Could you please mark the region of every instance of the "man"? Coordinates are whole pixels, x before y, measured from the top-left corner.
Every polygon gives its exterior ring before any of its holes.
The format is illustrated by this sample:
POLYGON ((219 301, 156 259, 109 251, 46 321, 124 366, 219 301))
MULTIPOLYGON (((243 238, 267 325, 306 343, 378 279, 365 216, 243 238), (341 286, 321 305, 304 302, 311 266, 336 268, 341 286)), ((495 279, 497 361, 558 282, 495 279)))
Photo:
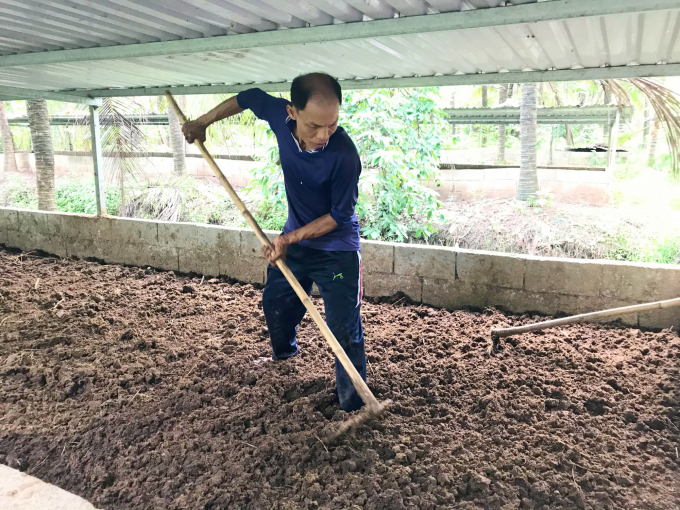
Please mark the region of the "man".
MULTIPOLYGON (((338 124, 339 109, 342 101, 341 87, 333 77, 318 72, 296 77, 291 86, 291 101, 271 96, 256 88, 243 91, 196 120, 185 124, 182 131, 190 144, 196 139, 204 141, 207 127, 213 123, 249 109, 259 118, 268 122, 277 139, 288 202, 288 218, 281 235, 273 241, 274 251, 263 246, 263 253, 270 262, 263 297, 263 309, 270 334, 274 360, 283 360, 297 355, 296 331, 305 313, 304 306, 273 261, 284 259, 308 295, 316 282, 324 301, 327 324, 362 377, 366 380, 366 363, 360 310, 362 293, 359 224, 355 213, 361 164, 357 149, 346 132, 338 124)), ((364 405, 341 364, 336 358, 335 366, 338 395, 341 409, 352 412, 364 405)))

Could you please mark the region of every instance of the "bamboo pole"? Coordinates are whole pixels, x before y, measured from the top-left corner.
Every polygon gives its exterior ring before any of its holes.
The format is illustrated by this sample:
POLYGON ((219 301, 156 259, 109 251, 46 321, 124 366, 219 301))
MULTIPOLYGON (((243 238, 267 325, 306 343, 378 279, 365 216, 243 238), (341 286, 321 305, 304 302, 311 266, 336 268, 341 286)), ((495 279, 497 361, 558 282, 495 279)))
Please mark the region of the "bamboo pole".
POLYGON ((630 306, 583 314, 557 319, 516 327, 500 329, 492 329, 491 334, 494 344, 501 338, 555 327, 570 324, 584 322, 591 320, 615 316, 619 316, 637 312, 641 312, 659 309, 663 309, 680 306, 680 297, 673 299, 643 304, 630 306))
MULTIPOLYGON (((348 374, 357 392, 366 405, 370 414, 374 415, 382 411, 385 405, 378 402, 356 369, 308 296, 284 261, 279 259, 274 262, 284 275, 310 314, 333 351, 348 374)), ((261 243, 265 246, 274 249, 273 245, 233 188, 203 144, 200 140, 193 141, 205 159, 261 243)), ((168 90, 165 94, 169 103, 182 125, 188 121, 168 90)))

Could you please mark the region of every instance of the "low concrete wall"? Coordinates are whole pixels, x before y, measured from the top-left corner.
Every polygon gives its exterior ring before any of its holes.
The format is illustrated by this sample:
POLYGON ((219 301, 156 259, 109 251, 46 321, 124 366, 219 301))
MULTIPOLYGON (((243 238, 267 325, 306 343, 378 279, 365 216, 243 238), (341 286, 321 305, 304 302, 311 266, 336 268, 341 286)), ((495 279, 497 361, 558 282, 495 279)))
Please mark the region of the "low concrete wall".
MULTIPOLYGON (((470 200, 484 198, 509 198, 516 197, 520 168, 501 168, 467 169, 462 164, 459 169, 441 169, 440 186, 436 186, 433 180, 427 181, 427 186, 438 191, 443 199, 453 195, 460 200, 470 200)), ((586 169, 537 168, 539 190, 550 191, 555 200, 562 202, 595 205, 608 205, 611 200, 611 172, 599 168, 586 169)))
MULTIPOLYGON (((87 154, 73 154, 55 153, 55 176, 71 179, 93 179, 93 158, 87 154)), ((250 160, 235 160, 216 158, 219 165, 233 186, 238 187, 246 186, 251 177, 250 170, 256 166, 257 162, 250 160)), ((173 161, 171 157, 160 156, 154 156, 146 158, 138 158, 137 162, 142 170, 149 176, 170 175, 173 169, 173 161)), ((203 157, 186 157, 185 162, 188 175, 198 178, 214 177, 214 174, 203 157)), ((16 155, 17 165, 20 172, 26 172, 35 173, 35 157, 33 153, 27 152, 18 152, 16 155)), ((0 172, 2 169, 4 156, 0 153, 0 172)))
MULTIPOLYGON (((553 315, 560 313, 575 314, 671 298, 680 297, 680 267, 660 264, 639 264, 583 260, 555 259, 408 244, 362 241, 365 292, 366 296, 389 296, 401 291, 417 302, 450 308, 494 306, 517 313, 532 311, 553 315)), ((207 276, 225 275, 244 282, 262 284, 265 280, 266 264, 260 253, 260 245, 254 234, 248 230, 215 226, 57 213, 0 208, 0 244, 27 250, 41 250, 64 257, 97 258, 107 262, 203 274, 207 276)), ((625 324, 653 328, 679 327, 680 308, 623 316, 625 324)), ((269 231, 272 238, 278 233, 269 231)))
MULTIPOLYGON (((460 200, 470 200, 484 198, 508 198, 516 196, 520 169, 515 167, 501 168, 472 169, 462 165, 456 165, 455 169, 445 168, 451 164, 444 164, 440 174, 441 183, 438 187, 432 179, 424 184, 439 193, 440 199, 444 200, 453 195, 460 200)), ((563 169, 551 167, 538 169, 539 186, 541 190, 550 190, 557 201, 571 203, 579 203, 593 205, 606 205, 611 201, 611 174, 601 169, 563 169)), ((55 153, 55 173, 57 177, 65 177, 71 179, 93 179, 92 157, 84 153, 55 153)), ((216 161, 232 185, 237 188, 247 186, 252 176, 250 171, 258 165, 256 161, 224 159, 217 156, 216 161)), ((140 158, 136 161, 147 175, 152 176, 170 175, 173 168, 173 162, 171 157, 152 156, 147 158, 140 158)), ((211 178, 215 175, 205 161, 195 153, 185 159, 188 175, 198 178, 211 178)), ((35 156, 29 152, 16 153, 19 171, 35 173, 35 156)), ((0 164, 4 157, 0 153, 0 164)))

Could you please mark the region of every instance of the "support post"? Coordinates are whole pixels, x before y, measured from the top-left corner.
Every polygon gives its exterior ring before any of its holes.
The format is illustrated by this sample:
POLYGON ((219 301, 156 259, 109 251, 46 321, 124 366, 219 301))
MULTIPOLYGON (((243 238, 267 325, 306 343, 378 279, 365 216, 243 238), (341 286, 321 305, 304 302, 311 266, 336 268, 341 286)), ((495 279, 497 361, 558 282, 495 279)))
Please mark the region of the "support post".
POLYGON ((94 171, 97 216, 101 216, 106 215, 106 200, 104 190, 104 182, 103 175, 104 167, 100 132, 99 115, 98 106, 89 105, 90 115, 90 121, 92 148, 92 152, 94 171))
POLYGON ((612 176, 615 168, 618 139, 618 134, 620 119, 620 111, 621 110, 617 109, 615 119, 612 127, 609 134, 608 161, 607 165, 608 171, 612 176))

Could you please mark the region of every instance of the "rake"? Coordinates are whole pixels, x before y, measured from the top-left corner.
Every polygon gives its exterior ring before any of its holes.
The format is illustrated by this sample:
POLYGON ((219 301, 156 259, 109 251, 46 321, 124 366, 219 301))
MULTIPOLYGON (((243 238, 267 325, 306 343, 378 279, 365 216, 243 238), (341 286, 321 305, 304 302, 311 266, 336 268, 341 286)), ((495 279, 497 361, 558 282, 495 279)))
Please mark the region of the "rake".
MULTIPOLYGON (((391 404, 390 400, 379 402, 370 390, 321 316, 319 312, 292 272, 283 260, 279 259, 274 262, 281 271, 313 319, 336 356, 349 376, 358 394, 365 404, 365 408, 356 415, 341 424, 333 433, 328 436, 328 440, 334 440, 351 429, 379 415, 391 404)), ((220 182, 261 243, 273 250, 274 247, 250 212, 246 207, 203 144, 200 140, 193 141, 220 182)), ((187 122, 186 118, 169 91, 165 92, 166 97, 181 124, 187 122)))

